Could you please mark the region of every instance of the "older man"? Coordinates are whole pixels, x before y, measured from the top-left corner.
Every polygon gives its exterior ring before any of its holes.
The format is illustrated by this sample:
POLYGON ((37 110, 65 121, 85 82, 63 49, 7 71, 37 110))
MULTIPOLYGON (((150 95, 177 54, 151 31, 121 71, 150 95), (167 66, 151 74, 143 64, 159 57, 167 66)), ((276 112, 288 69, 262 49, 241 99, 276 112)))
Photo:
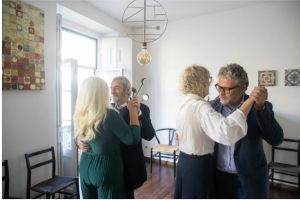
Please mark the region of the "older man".
MULTIPOLYGON (((253 107, 247 116, 248 130, 247 135, 242 139, 232 146, 228 146, 216 143, 214 156, 216 161, 216 177, 215 181, 217 198, 268 198, 269 192, 269 183, 267 162, 263 148, 262 138, 269 144, 274 146, 282 144, 283 138, 283 130, 274 117, 273 107, 271 103, 264 100, 267 95, 267 89, 260 87, 255 87, 250 96, 255 102, 253 107)), ((219 92, 220 98, 209 102, 212 107, 226 117, 230 115, 235 110, 249 97, 245 92, 249 83, 246 71, 239 64, 230 64, 221 68, 218 74, 219 82, 215 86, 219 92)))
POLYGON ((213 155, 215 159, 216 168, 215 173, 215 190, 216 198, 236 199, 241 198, 268 198, 269 194, 269 183, 267 162, 263 148, 262 139, 272 146, 280 145, 283 140, 283 130, 274 117, 273 107, 271 103, 265 100, 267 95, 267 88, 255 87, 249 97, 245 92, 249 84, 247 73, 239 64, 229 64, 219 70, 218 76, 219 80, 215 86, 219 93, 219 98, 209 102, 214 109, 226 117, 240 107, 247 98, 252 98, 255 102, 247 117, 248 131, 246 136, 231 146, 215 143, 215 151, 213 155))
MULTIPOLYGON (((134 199, 134 190, 141 186, 147 179, 146 169, 144 156, 142 148, 142 139, 138 144, 134 145, 127 145, 121 142, 120 144, 121 150, 124 166, 124 176, 126 199, 134 199)), ((126 102, 131 95, 131 85, 129 81, 125 76, 119 76, 114 78, 111 84, 111 92, 112 98, 114 102, 112 105, 118 110, 124 119, 127 124, 131 123, 130 122, 129 110, 127 108, 127 102, 126 102)), ((139 118, 141 129, 141 137, 146 140, 150 141, 154 136, 155 132, 150 119, 150 111, 147 105, 139 103, 137 96, 132 96, 133 103, 138 109, 139 118)), ((90 146, 85 144, 77 138, 77 142, 80 149, 85 152, 89 150, 90 146)))

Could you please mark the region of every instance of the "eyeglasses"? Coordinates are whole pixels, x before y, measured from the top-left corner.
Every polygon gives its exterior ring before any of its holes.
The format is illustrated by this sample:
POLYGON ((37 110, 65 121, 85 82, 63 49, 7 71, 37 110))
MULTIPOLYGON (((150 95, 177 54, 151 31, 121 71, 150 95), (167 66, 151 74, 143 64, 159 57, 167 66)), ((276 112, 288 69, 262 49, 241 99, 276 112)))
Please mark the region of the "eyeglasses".
POLYGON ((240 87, 238 85, 234 87, 229 88, 227 87, 222 87, 217 84, 216 83, 215 87, 218 92, 221 92, 222 89, 226 94, 230 94, 230 90, 240 87))

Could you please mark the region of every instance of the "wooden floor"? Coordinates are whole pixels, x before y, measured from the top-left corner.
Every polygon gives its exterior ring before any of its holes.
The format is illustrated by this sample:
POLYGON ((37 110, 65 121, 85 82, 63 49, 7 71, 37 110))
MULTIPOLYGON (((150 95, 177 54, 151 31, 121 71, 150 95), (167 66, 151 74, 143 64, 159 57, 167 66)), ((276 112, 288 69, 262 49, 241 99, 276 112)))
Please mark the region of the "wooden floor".
MULTIPOLYGON (((153 170, 151 175, 150 172, 150 162, 146 160, 147 173, 148 179, 143 185, 143 186, 135 190, 135 199, 172 199, 174 194, 175 184, 175 180, 173 172, 173 166, 165 165, 159 166, 159 163, 153 163, 153 170)), ((300 194, 297 192, 298 188, 291 187, 285 188, 281 188, 274 184, 274 188, 270 188, 270 194, 269 199, 300 199, 300 194)))

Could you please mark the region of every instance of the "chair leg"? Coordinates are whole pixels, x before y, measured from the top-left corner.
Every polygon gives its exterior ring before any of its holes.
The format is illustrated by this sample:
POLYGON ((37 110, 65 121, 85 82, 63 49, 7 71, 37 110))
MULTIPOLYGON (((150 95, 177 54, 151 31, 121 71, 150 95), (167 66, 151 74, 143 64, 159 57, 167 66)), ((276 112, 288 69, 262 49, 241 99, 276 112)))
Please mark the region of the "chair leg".
POLYGON ((47 191, 46 195, 46 199, 50 199, 50 195, 51 196, 49 191, 48 193, 47 191))
POLYGON ((76 184, 77 198, 78 199, 80 199, 80 195, 79 184, 79 179, 77 176, 75 179, 76 181, 75 186, 76 184))
POLYGON ((298 191, 300 194, 300 174, 298 174, 298 191))
POLYGON ((30 189, 27 189, 27 191, 26 198, 29 199, 30 199, 30 189))
POLYGON ((52 197, 52 199, 55 199, 55 194, 53 194, 52 197))
POLYGON ((152 173, 152 162, 153 154, 152 149, 154 148, 151 148, 150 153, 150 173, 152 173))
POLYGON ((272 176, 271 181, 271 187, 273 188, 274 174, 274 169, 272 169, 271 172, 271 178, 272 176))
POLYGON ((174 162, 174 177, 176 177, 176 153, 174 150, 173 154, 174 158, 173 156, 174 162))
POLYGON ((161 153, 159 151, 159 164, 161 167, 161 153))

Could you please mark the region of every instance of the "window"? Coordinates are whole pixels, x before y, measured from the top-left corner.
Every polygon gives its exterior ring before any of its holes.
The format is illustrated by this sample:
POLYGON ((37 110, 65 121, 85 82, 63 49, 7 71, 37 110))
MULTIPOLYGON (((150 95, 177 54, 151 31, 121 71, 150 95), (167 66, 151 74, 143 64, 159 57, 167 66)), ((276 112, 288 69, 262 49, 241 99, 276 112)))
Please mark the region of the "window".
POLYGON ((96 69, 97 65, 97 39, 81 34, 65 28, 63 28, 62 31, 62 59, 73 58, 77 60, 79 68, 83 68, 96 69))
POLYGON ((78 91, 83 80, 88 77, 91 76, 95 75, 95 71, 97 67, 97 39, 74 31, 63 27, 62 30, 62 59, 64 59, 73 58, 77 60, 78 71, 78 75, 77 79, 78 83, 78 91))
MULTIPOLYGON (((61 48, 62 54, 61 78, 62 90, 62 98, 61 102, 62 106, 62 137, 64 150, 72 150, 72 140, 73 140, 71 132, 72 111, 71 101, 72 103, 71 86, 71 67, 74 65, 73 71, 76 69, 76 59, 77 61, 77 83, 78 93, 83 80, 89 77, 95 75, 95 71, 97 67, 97 39, 76 32, 62 27, 62 50, 61 48)), ((76 99, 76 97, 73 98, 76 99)))

